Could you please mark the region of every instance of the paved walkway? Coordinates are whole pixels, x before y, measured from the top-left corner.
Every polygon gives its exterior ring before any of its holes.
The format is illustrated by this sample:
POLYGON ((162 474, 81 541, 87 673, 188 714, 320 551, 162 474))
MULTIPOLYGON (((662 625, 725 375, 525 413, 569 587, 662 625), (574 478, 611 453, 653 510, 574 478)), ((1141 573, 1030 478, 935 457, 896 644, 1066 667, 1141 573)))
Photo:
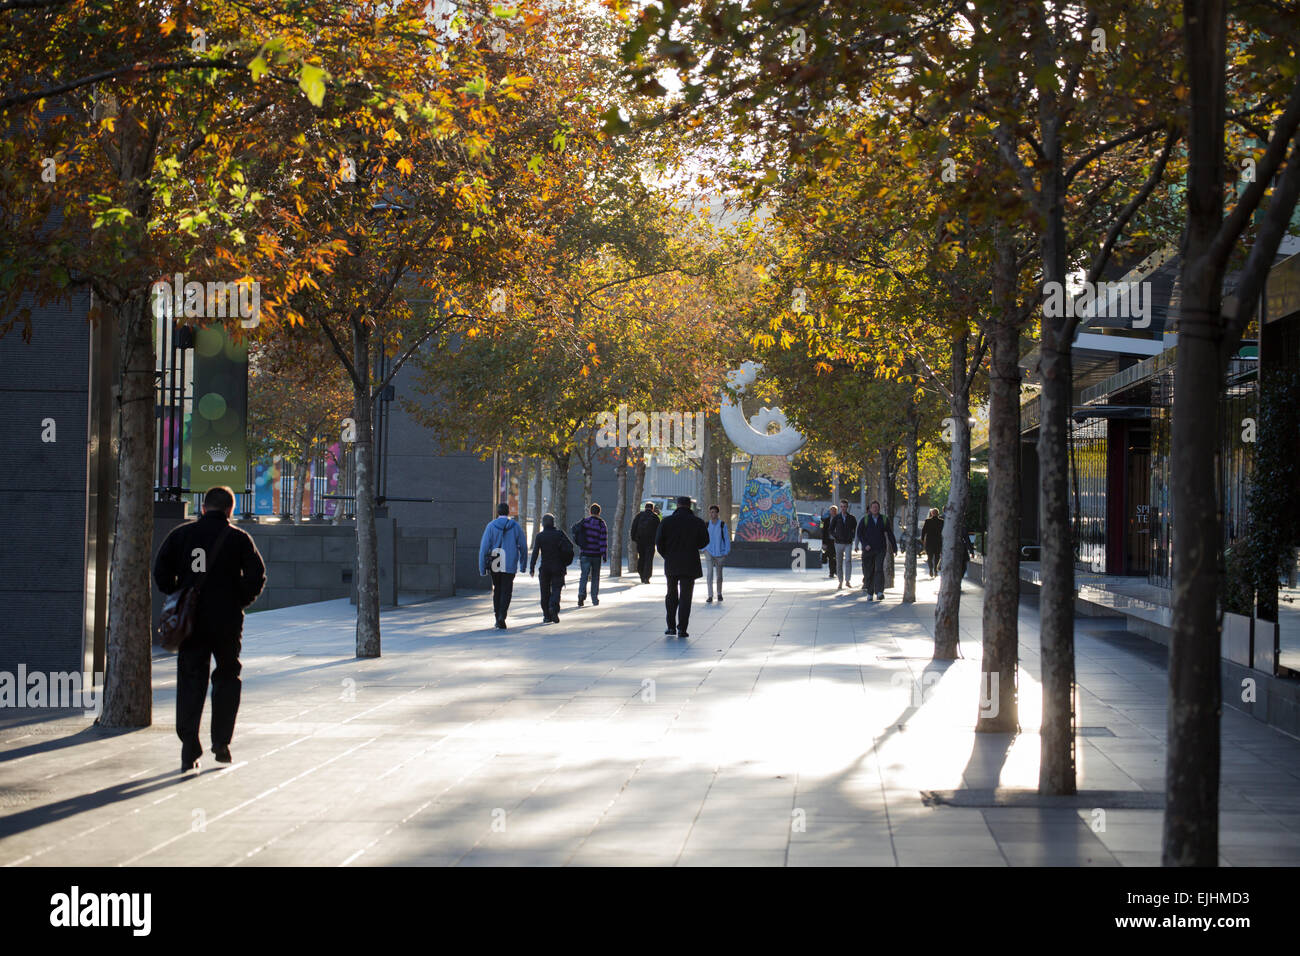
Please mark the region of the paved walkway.
MULTIPOLYGON (((613 864, 1158 865, 1166 684, 1161 648, 1091 618, 1078 621, 1079 772, 1080 800, 995 799, 992 787, 1032 789, 1036 785, 1038 704, 1036 613, 1022 611, 1022 735, 974 735, 979 693, 979 589, 966 584, 962 612, 964 660, 943 667, 930 661, 935 585, 921 578, 919 604, 904 608, 895 589, 880 606, 856 591, 837 592, 818 572, 733 571, 721 606, 696 601, 688 641, 663 636, 661 573, 651 585, 606 585, 600 607, 573 608, 572 584, 560 625, 542 626, 533 581, 520 578, 508 632, 491 629, 490 596, 476 594, 385 613, 382 659, 354 660, 352 610, 344 601, 255 614, 246 626, 243 702, 230 766, 181 777, 173 717, 175 676, 171 657, 155 663, 155 727, 111 736, 80 718, 0 716, 0 864, 150 865, 613 864), (923 798, 923 791, 960 790, 953 805, 923 798)), ((1222 863, 1236 865, 1300 864, 1300 743, 1228 709, 1223 717, 1222 863)))

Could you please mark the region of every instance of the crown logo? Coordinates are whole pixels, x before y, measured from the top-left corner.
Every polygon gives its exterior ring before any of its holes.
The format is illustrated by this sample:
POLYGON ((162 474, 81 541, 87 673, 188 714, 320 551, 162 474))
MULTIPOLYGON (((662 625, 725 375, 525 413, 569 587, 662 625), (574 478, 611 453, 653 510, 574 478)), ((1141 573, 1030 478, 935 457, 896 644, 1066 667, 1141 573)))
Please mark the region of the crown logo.
POLYGON ((224 463, 231 450, 219 443, 210 447, 209 454, 210 459, 215 463, 224 463))

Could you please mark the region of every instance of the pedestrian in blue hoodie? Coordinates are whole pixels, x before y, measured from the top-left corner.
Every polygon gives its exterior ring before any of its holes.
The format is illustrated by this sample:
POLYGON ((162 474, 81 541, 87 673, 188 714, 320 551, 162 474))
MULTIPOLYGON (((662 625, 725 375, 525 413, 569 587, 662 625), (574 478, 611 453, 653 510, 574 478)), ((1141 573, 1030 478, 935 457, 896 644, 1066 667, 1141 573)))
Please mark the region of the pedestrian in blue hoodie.
POLYGON ((481 542, 478 562, 480 575, 490 574, 492 579, 494 612, 496 617, 496 629, 506 629, 506 616, 512 596, 514 576, 527 562, 527 548, 525 535, 519 524, 509 516, 509 505, 502 501, 498 506, 498 516, 486 526, 481 542))

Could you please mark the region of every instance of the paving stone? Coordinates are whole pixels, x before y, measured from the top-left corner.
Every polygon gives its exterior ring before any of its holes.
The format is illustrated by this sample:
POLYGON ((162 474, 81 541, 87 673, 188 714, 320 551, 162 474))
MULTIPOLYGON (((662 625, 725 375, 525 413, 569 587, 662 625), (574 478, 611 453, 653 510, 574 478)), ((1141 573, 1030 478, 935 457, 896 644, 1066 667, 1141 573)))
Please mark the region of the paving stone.
MULTIPOLYGON (((935 670, 929 659, 936 584, 921 577, 916 605, 868 605, 816 576, 735 569, 727 603, 698 610, 690 642, 668 641, 659 632, 663 587, 606 582, 600 608, 566 609, 561 624, 542 628, 531 589, 521 584, 505 635, 489 627, 490 596, 476 593, 384 612, 384 657, 355 660, 353 607, 345 600, 255 613, 245 623, 243 700, 234 745, 236 765, 182 777, 176 771, 174 657, 161 656, 154 668, 155 727, 130 733, 99 732, 76 714, 0 714, 0 865, 194 865, 1005 866, 1159 865, 1164 775, 1166 672, 1143 640, 1121 641, 1095 621, 1076 635, 1081 726, 1099 729, 1078 737, 1080 801, 1037 799, 1037 614, 1026 605, 1021 612, 1022 734, 995 738, 974 735, 980 620, 979 590, 964 589, 961 620, 964 660, 935 670), (959 806, 926 806, 921 791, 957 791, 959 806), (990 805, 993 790, 1020 794, 1009 805, 990 805)), ((1300 744, 1243 715, 1225 713, 1221 835, 1223 865, 1300 865, 1300 744)))

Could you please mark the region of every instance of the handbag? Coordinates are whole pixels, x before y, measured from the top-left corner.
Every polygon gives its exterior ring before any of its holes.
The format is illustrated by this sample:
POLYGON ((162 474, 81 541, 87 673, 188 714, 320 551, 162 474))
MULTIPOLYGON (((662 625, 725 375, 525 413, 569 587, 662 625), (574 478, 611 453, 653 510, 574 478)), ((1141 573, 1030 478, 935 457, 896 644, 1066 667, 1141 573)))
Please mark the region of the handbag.
MULTIPOLYGON (((162 606, 159 625, 160 644, 167 651, 176 652, 193 634, 201 589, 206 576, 206 571, 196 584, 183 587, 166 596, 162 606)), ((211 567, 215 563, 230 529, 227 525, 219 535, 211 559, 211 567)))

